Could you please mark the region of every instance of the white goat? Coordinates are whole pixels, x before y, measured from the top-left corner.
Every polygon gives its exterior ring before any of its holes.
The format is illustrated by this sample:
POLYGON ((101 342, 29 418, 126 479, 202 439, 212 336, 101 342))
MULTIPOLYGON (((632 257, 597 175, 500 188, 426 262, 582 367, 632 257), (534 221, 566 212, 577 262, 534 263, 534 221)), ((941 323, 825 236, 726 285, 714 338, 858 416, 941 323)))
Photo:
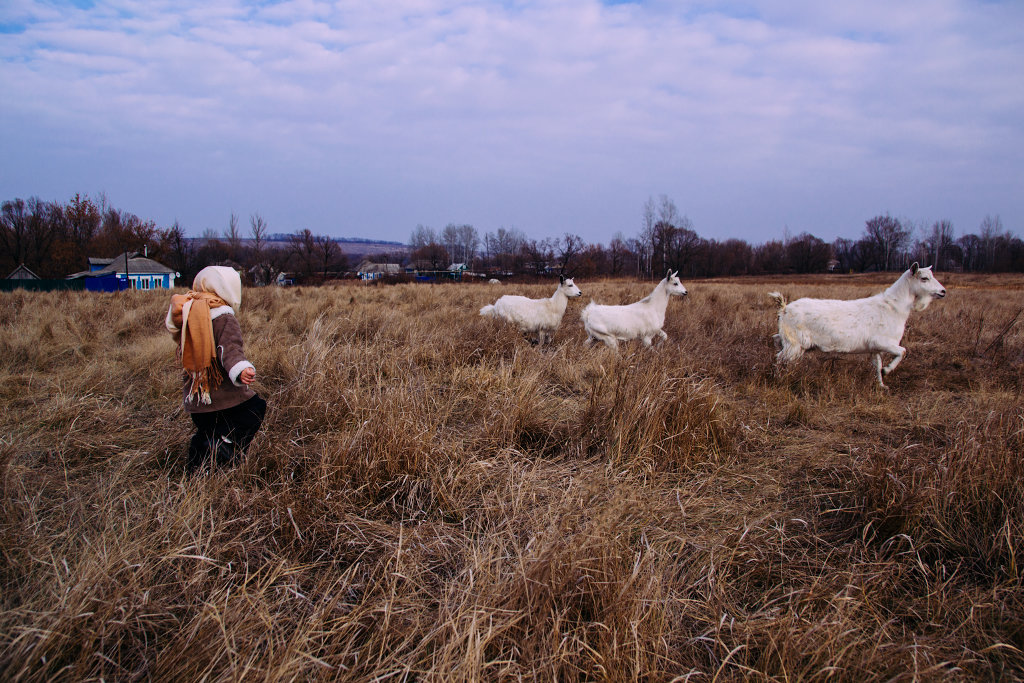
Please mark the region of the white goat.
POLYGON ((944 298, 946 290, 933 276, 931 267, 921 268, 916 262, 885 291, 870 297, 853 300, 832 300, 804 298, 788 303, 778 291, 768 294, 778 305, 779 334, 773 335, 778 351, 777 362, 791 362, 801 357, 805 351, 815 349, 827 352, 871 353, 879 384, 886 389, 881 377, 892 372, 907 353, 900 344, 907 320, 912 310, 923 311, 935 298, 944 298), (886 367, 882 367, 882 352, 895 357, 886 367))
POLYGON ((569 298, 580 297, 582 293, 572 280, 560 275, 560 283, 554 294, 549 299, 533 299, 516 295, 503 295, 494 304, 482 306, 479 315, 500 318, 517 325, 524 334, 536 332, 538 336, 538 344, 542 346, 546 341, 545 336, 552 338, 564 315, 569 298))
POLYGON ((684 296, 688 293, 674 272, 670 270, 665 277, 648 296, 641 300, 627 305, 601 305, 591 301, 580 314, 588 336, 586 345, 598 339, 609 347, 617 350, 619 340, 627 341, 632 339, 641 338, 645 346, 650 347, 655 336, 667 340, 667 335, 663 330, 667 306, 671 295, 684 296))

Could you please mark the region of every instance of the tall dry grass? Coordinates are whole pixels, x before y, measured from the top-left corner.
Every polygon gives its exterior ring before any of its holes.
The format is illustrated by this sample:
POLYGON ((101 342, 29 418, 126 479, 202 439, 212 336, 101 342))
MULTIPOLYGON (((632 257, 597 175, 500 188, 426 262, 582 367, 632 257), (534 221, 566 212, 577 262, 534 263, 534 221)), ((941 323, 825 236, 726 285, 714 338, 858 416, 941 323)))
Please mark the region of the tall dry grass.
MULTIPOLYGON (((512 329, 475 314, 496 290, 470 285, 247 290, 240 320, 269 408, 263 430, 240 467, 191 480, 182 474, 190 423, 182 411, 172 344, 161 326, 166 302, 159 294, 11 293, 0 295, 0 483, 0 677, 11 680, 262 679, 434 680, 995 679, 1019 680, 1024 670, 1022 406, 1024 282, 1014 278, 945 276, 950 297, 911 319, 905 341, 910 353, 880 392, 866 357, 810 356, 791 369, 772 363, 774 312, 765 292, 848 298, 870 294, 885 284, 877 278, 691 282, 688 300, 669 304, 666 343, 659 350, 586 348, 574 301, 552 348, 536 349, 512 329)), ((580 282, 586 298, 621 304, 647 295, 653 283, 580 282)), ((525 285, 506 289, 546 297, 549 286, 525 285)))

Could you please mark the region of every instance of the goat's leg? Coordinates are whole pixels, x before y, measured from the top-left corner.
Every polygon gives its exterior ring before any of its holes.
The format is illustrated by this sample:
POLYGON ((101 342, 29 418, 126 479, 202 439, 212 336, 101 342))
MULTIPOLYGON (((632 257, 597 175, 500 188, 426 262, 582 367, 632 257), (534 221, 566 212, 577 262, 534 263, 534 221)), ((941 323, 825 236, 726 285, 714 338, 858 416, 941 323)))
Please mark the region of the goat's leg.
POLYGON ((615 351, 618 351, 618 341, 614 335, 602 335, 597 337, 601 341, 609 348, 615 351))
POLYGON ((618 343, 616 338, 614 335, 599 329, 587 328, 586 329, 588 336, 587 344, 589 345, 592 341, 599 341, 603 343, 608 347, 614 350, 618 350, 618 343))
POLYGON ((781 349, 776 356, 777 363, 789 363, 798 360, 804 355, 805 349, 796 344, 791 343, 784 339, 781 342, 781 349))
POLYGON ((906 349, 898 345, 894 345, 884 350, 886 352, 894 355, 894 357, 890 363, 882 369, 882 374, 887 375, 893 371, 906 355, 906 349))
POLYGON ((880 353, 875 353, 872 357, 872 361, 880 387, 884 389, 888 389, 887 388, 882 379, 883 374, 882 371, 882 361, 880 353))

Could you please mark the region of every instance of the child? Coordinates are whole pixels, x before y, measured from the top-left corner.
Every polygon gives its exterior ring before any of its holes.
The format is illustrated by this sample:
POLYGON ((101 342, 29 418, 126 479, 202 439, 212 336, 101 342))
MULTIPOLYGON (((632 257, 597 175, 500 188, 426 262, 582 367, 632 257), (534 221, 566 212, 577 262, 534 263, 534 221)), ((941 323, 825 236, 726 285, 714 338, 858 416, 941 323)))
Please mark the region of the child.
POLYGON ((234 314, 241 301, 241 281, 238 273, 230 267, 210 266, 201 270, 194 279, 192 289, 185 295, 174 295, 164 323, 179 345, 177 354, 185 374, 183 393, 184 406, 198 429, 189 446, 186 471, 190 473, 213 462, 219 465, 229 464, 241 457, 259 429, 266 411, 266 402, 250 388, 256 376, 255 367, 245 358, 240 328, 234 314))

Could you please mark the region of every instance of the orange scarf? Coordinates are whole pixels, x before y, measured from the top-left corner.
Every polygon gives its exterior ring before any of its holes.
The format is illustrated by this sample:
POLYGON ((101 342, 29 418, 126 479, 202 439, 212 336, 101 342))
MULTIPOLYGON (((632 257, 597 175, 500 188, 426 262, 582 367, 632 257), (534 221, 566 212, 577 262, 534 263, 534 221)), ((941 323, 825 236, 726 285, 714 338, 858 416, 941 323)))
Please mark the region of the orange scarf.
POLYGON ((177 353, 177 357, 186 375, 191 381, 186 397, 186 401, 207 404, 211 402, 210 391, 217 388, 223 380, 216 357, 216 345, 214 337, 210 309, 224 306, 228 303, 213 293, 190 291, 185 295, 172 295, 171 302, 170 319, 180 331, 175 335, 180 341, 177 353))

